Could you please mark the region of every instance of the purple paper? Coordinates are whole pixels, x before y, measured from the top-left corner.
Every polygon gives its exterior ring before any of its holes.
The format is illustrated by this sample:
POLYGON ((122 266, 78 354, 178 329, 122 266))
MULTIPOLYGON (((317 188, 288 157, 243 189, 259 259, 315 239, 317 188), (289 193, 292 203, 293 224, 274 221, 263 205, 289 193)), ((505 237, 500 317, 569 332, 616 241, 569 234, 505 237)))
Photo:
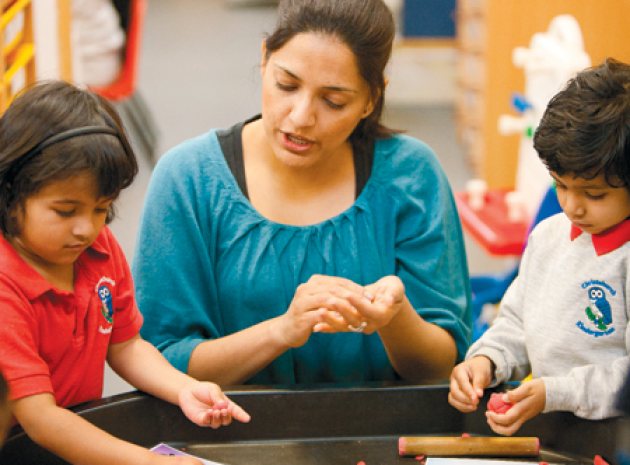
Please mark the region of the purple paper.
MULTIPOLYGON (((161 455, 176 456, 193 456, 181 451, 181 450, 174 448, 164 443, 160 443, 149 450, 161 455)), ((218 462, 215 462, 199 458, 200 457, 194 457, 200 460, 203 464, 208 465, 225 465, 218 462)))

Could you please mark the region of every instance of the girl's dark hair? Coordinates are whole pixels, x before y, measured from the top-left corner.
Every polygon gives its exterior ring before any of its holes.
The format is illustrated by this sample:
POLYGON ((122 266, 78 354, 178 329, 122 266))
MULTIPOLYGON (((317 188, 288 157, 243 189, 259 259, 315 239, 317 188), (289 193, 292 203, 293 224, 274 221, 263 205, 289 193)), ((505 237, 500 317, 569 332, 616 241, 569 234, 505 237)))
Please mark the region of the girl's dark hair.
POLYGON ((275 51, 279 50, 297 34, 312 32, 332 35, 343 41, 352 51, 356 58, 360 74, 368 85, 374 104, 374 110, 369 116, 361 120, 349 138, 354 149, 361 153, 370 148, 376 138, 388 137, 397 132, 384 126, 380 122, 383 110, 385 87, 384 70, 390 58, 395 31, 395 24, 390 10, 382 0, 281 0, 278 9, 278 18, 275 31, 266 38, 266 48, 267 58, 275 51))
POLYGON ((612 186, 630 188, 630 66, 608 57, 603 64, 585 70, 569 81, 565 88, 551 99, 534 135, 534 146, 547 168, 561 175, 571 174, 588 180, 603 174, 608 184, 612 186))
MULTIPOLYGON (((116 199, 122 189, 130 185, 138 171, 138 165, 116 110, 104 98, 62 81, 48 81, 37 84, 21 93, 14 101, 0 119, 0 229, 7 238, 19 233, 14 217, 16 209, 23 206, 26 199, 51 182, 65 179, 87 171, 95 177, 98 197, 116 199), (33 157, 22 158, 42 142, 63 132, 87 126, 97 126, 114 129, 115 134, 95 133, 73 137, 50 145, 35 153, 33 157)), ((108 223, 114 218, 114 211, 111 207, 107 217, 108 223)))

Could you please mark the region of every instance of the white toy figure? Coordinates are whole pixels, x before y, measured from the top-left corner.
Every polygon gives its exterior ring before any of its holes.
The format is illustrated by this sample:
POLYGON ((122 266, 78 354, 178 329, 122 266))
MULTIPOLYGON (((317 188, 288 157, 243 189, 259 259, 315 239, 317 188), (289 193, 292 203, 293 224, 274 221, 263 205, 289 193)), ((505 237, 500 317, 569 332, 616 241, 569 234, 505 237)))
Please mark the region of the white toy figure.
MULTIPOLYGON (((524 208, 530 218, 534 215, 544 195, 551 183, 551 179, 546 168, 539 159, 533 147, 532 137, 550 99, 563 88, 567 81, 578 72, 591 64, 590 58, 584 50, 582 35, 578 22, 573 16, 564 14, 554 17, 546 32, 533 34, 529 47, 516 47, 513 52, 514 65, 523 69, 525 74, 525 96, 514 96, 513 103, 521 116, 501 115, 499 119, 499 132, 505 135, 520 133, 521 138, 515 186, 516 198, 520 199, 521 206, 515 208, 524 208)), ((512 202, 514 206, 520 202, 512 202)))

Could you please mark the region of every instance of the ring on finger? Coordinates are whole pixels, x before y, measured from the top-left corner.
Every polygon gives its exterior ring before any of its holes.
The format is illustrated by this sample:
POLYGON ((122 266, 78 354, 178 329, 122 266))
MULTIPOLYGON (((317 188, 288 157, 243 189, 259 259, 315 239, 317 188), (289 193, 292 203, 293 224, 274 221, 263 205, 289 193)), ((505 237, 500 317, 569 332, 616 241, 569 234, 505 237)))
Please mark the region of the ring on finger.
POLYGON ((356 333, 362 333, 365 329, 366 328, 368 323, 366 321, 362 321, 358 326, 354 326, 349 324, 347 327, 348 329, 349 330, 356 333))

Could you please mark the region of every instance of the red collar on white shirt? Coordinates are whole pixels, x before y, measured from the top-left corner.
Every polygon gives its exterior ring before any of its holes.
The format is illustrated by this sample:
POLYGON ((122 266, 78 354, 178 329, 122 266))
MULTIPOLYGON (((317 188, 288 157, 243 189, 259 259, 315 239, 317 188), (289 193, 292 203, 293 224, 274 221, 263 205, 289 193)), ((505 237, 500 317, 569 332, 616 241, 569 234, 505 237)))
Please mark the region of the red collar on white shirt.
MULTIPOLYGON (((630 219, 627 219, 607 231, 597 234, 592 235, 592 240, 594 248, 598 256, 603 255, 615 250, 623 245, 630 240, 630 219)), ((578 227, 572 224, 570 235, 571 240, 575 239, 584 232, 578 227)))

